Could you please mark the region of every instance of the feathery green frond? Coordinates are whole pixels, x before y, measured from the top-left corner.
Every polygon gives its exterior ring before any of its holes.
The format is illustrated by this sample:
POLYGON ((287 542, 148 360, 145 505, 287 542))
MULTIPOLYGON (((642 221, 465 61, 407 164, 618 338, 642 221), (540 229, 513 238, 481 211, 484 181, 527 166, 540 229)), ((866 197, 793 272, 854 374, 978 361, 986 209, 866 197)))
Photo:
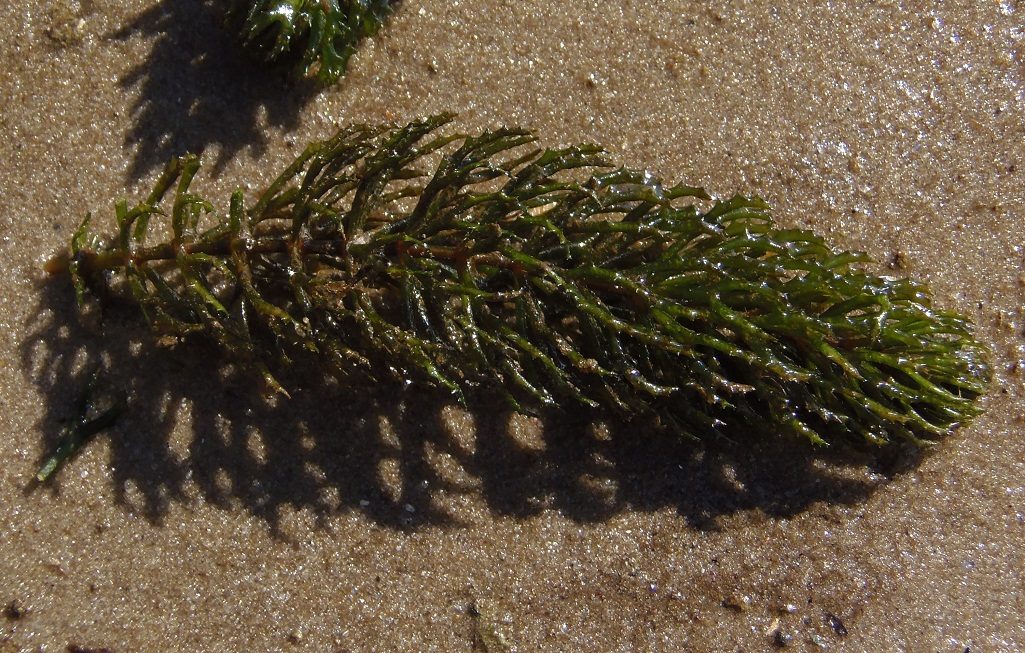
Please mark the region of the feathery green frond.
POLYGON ((243 41, 268 61, 290 61, 303 76, 315 71, 318 81, 326 85, 334 82, 344 73, 349 59, 355 52, 360 41, 377 33, 392 11, 395 0, 232 0, 232 14, 243 17, 243 41))
POLYGON ((666 184, 649 172, 612 166, 597 146, 540 149, 526 130, 500 129, 470 136, 450 132, 450 116, 436 116, 404 126, 352 126, 309 148, 247 210, 238 191, 224 216, 190 190, 199 163, 191 156, 171 163, 148 199, 132 208, 117 204, 118 237, 103 247, 82 226, 64 263, 81 282, 118 269, 154 329, 181 337, 206 337, 279 388, 272 373, 303 352, 318 356, 340 377, 391 378, 446 388, 455 395, 479 386, 500 388, 521 411, 545 405, 598 407, 629 417, 648 416, 691 438, 723 433, 728 425, 793 435, 819 443, 935 440, 981 411, 974 401, 987 390, 986 350, 974 338, 966 318, 933 307, 928 288, 913 281, 876 276, 865 271, 866 255, 835 250, 811 232, 777 226, 763 201, 739 196, 714 203, 700 188, 666 184), (154 228, 159 217, 166 223, 162 243, 154 228))

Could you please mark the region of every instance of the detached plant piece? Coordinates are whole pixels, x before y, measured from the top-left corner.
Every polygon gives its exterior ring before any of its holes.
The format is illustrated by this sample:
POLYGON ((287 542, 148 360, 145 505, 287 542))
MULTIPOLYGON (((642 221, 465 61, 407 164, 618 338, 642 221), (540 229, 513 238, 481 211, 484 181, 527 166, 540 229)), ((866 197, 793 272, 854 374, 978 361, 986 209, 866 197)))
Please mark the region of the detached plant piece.
POLYGON ((326 85, 332 83, 344 74, 348 60, 355 53, 358 44, 363 38, 375 35, 391 13, 395 0, 232 0, 232 14, 243 21, 242 30, 244 42, 266 60, 291 62, 301 74, 308 75, 315 71, 319 82, 326 85))
POLYGON ((71 458, 96 434, 112 426, 126 408, 126 398, 122 395, 117 396, 106 408, 101 409, 97 402, 97 387, 101 374, 98 368, 91 376, 87 385, 76 399, 74 414, 65 427, 54 451, 43 462, 35 478, 38 483, 46 482, 65 462, 71 458))
POLYGON ((981 411, 973 401, 988 388, 986 356, 963 316, 933 309, 927 288, 914 282, 873 276, 862 269, 866 255, 833 250, 808 231, 777 227, 762 200, 739 197, 715 203, 699 187, 668 186, 648 172, 612 166, 594 145, 542 151, 528 132, 504 128, 474 137, 448 132, 449 116, 438 116, 404 126, 353 126, 309 148, 247 209, 241 190, 233 194, 225 216, 190 189, 199 164, 193 156, 171 162, 146 200, 130 208, 124 199, 116 203, 117 236, 105 245, 90 233, 88 217, 73 238, 71 253, 49 262, 51 273, 69 269, 81 294, 92 283, 124 279, 155 331, 188 340, 199 336, 216 342, 229 358, 261 373, 270 386, 281 389, 271 371, 311 353, 342 378, 427 383, 460 395, 470 387, 501 388, 519 410, 566 403, 602 408, 627 417, 650 416, 687 437, 725 434, 731 427, 799 436, 820 444, 842 440, 875 443, 934 440, 981 411), (163 242, 153 242, 157 218, 167 219, 163 242))

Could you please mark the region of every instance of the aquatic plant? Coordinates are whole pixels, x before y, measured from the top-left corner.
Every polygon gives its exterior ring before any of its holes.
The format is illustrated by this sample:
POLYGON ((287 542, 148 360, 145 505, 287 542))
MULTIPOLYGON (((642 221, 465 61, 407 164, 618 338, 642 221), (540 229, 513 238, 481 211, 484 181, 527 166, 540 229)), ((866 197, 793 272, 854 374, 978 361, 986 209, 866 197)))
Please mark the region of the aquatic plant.
POLYGON ((146 199, 130 207, 124 198, 115 203, 116 234, 108 240, 95 235, 88 215, 65 253, 46 264, 51 273, 70 272, 83 302, 94 288, 124 288, 162 339, 213 341, 231 363, 258 373, 269 389, 284 393, 279 371, 311 356, 343 381, 415 383, 444 388, 460 399, 469 388, 496 388, 521 412, 545 406, 590 407, 632 419, 647 418, 686 437, 700 438, 742 431, 802 437, 816 444, 840 442, 877 445, 936 440, 981 411, 974 401, 988 389, 987 357, 964 316, 934 308, 927 287, 913 281, 873 275, 866 255, 833 249, 811 232, 775 225, 765 202, 741 196, 715 202, 699 187, 666 184, 650 172, 613 166, 599 147, 584 145, 555 150, 539 148, 528 131, 503 128, 471 136, 454 132, 449 115, 398 125, 355 125, 307 148, 251 205, 238 190, 223 213, 191 188, 201 164, 193 155, 171 161, 146 199))
POLYGON ((321 84, 331 84, 345 72, 348 61, 362 39, 376 34, 392 11, 394 0, 231 0, 231 15, 240 22, 244 43, 266 61, 289 62, 302 76, 314 73, 321 84))

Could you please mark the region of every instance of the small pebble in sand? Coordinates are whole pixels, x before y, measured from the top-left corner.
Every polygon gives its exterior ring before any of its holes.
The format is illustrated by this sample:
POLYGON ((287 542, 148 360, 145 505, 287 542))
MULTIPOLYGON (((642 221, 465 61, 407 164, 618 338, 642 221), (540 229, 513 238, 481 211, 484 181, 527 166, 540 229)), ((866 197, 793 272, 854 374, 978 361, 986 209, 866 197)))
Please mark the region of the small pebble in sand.
POLYGON ((15 598, 8 602, 4 608, 3 615, 9 619, 20 619, 27 613, 28 609, 21 599, 15 598))

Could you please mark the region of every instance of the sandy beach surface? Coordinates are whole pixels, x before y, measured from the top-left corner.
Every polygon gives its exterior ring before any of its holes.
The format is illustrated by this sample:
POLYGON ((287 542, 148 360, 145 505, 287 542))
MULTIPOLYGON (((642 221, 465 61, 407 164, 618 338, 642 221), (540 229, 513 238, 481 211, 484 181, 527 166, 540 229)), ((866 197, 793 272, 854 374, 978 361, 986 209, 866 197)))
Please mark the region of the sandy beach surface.
POLYGON ((1025 649, 1025 385, 1025 241, 1025 8, 1016 0, 909 2, 639 2, 406 0, 383 32, 363 45, 342 82, 325 90, 303 88, 239 54, 216 7, 202 0, 33 0, 0 6, 0 357, 0 651, 747 651, 774 650, 995 652, 1025 649), (115 197, 142 198, 168 158, 191 150, 207 162, 196 186, 222 206, 236 187, 253 196, 308 143, 352 122, 406 121, 440 111, 455 111, 466 131, 511 124, 533 129, 544 144, 601 143, 618 162, 705 187, 714 195, 757 194, 770 202, 780 223, 815 230, 837 247, 867 251, 878 263, 872 270, 929 282, 938 305, 970 315, 991 352, 995 376, 983 415, 919 458, 906 453, 883 461, 810 451, 804 444, 693 445, 662 434, 593 424, 573 413, 538 419, 516 416, 484 398, 465 407, 418 389, 310 387, 287 400, 265 400, 252 381, 224 369, 205 351, 160 348, 129 311, 81 319, 69 283, 45 279, 41 264, 65 245, 86 211, 112 229, 115 197), (129 394, 130 410, 44 487, 29 482, 69 416, 90 364, 101 359, 129 394))

